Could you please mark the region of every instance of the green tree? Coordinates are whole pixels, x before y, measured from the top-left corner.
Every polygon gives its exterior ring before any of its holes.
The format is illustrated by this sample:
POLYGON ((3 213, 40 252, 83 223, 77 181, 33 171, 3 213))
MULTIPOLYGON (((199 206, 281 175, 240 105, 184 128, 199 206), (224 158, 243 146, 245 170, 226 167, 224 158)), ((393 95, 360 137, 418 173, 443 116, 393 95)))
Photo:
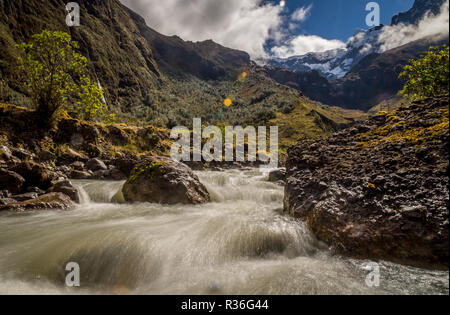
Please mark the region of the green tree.
POLYGON ((53 121, 60 110, 65 109, 76 111, 82 119, 97 119, 106 117, 107 107, 103 100, 103 92, 98 84, 93 83, 87 75, 87 59, 76 50, 80 48, 76 42, 71 40, 71 36, 64 32, 44 30, 42 33, 34 35, 29 43, 23 43, 17 46, 22 51, 19 60, 19 68, 27 78, 24 83, 30 94, 37 112, 42 122, 47 124, 53 121))
POLYGON ((398 76, 402 79, 406 79, 406 83, 404 87, 400 92, 403 95, 407 97, 412 101, 419 99, 441 95, 448 94, 449 88, 449 48, 445 45, 441 47, 431 47, 427 54, 421 58, 416 60, 410 60, 410 64, 405 66, 403 72, 398 76))

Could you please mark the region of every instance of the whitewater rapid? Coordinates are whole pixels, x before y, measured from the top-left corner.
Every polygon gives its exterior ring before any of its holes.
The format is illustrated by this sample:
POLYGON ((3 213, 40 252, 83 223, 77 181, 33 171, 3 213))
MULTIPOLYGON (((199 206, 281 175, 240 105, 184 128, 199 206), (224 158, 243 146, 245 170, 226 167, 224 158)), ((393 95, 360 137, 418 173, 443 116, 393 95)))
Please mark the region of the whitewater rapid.
POLYGON ((218 172, 207 171, 196 173, 211 193, 212 203, 196 206, 165 206, 147 203, 135 204, 120 204, 120 192, 123 182, 74 181, 80 191, 81 204, 71 211, 49 211, 25 213, 0 213, 0 294, 449 294, 449 273, 444 271, 431 271, 380 261, 380 287, 369 287, 366 282, 369 271, 365 270, 370 262, 345 258, 333 254, 310 233, 304 224, 283 214, 283 187, 267 182, 267 175, 255 169, 218 172), (81 287, 70 288, 65 285, 66 272, 65 267, 70 261, 80 265, 81 287))

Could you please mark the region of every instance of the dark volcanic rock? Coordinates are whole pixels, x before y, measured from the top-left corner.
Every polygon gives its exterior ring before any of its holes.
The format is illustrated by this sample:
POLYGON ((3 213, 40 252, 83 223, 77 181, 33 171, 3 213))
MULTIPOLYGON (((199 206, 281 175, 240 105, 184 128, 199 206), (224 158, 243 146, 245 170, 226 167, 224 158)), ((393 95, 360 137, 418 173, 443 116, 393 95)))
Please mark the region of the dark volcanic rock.
POLYGON ((101 170, 107 170, 107 167, 104 162, 99 159, 95 158, 93 158, 86 163, 87 168, 92 171, 95 172, 101 170))
POLYGON ((359 126, 342 131, 329 138, 313 141, 303 141, 289 150, 284 206, 289 213, 305 221, 317 237, 341 253, 361 258, 384 259, 415 265, 432 266, 448 266, 449 250, 449 229, 448 144, 449 140, 448 117, 448 96, 440 99, 428 99, 400 109, 392 114, 382 114, 359 126))
POLYGON ((15 194, 21 193, 25 180, 23 177, 18 174, 14 172, 2 169, 0 169, 0 190, 6 190, 11 192, 15 194))
POLYGON ((270 172, 269 175, 268 181, 273 182, 285 181, 286 177, 286 170, 283 168, 281 168, 270 172))
POLYGON ((88 172, 75 170, 73 171, 72 171, 69 177, 72 179, 79 179, 77 180, 89 179, 91 178, 93 174, 88 172))
POLYGON ((152 202, 164 204, 199 204, 209 202, 210 198, 208 191, 189 167, 184 164, 176 162, 168 158, 159 157, 152 158, 136 166, 128 180, 123 187, 123 194, 126 201, 141 202, 152 202))
POLYGON ((59 192, 64 194, 68 196, 74 201, 78 203, 79 203, 79 196, 78 189, 75 188, 70 180, 60 180, 52 185, 48 191, 49 193, 54 192, 59 192))
POLYGON ((17 202, 9 203, 6 205, 0 206, 0 211, 13 211, 17 212, 37 210, 43 210, 54 209, 65 210, 69 209, 73 207, 73 203, 69 197, 61 193, 50 193, 35 199, 22 202, 17 202))
POLYGON ((45 190, 49 188, 52 180, 56 179, 57 175, 49 170, 38 164, 31 162, 23 162, 14 166, 11 170, 21 175, 25 179, 25 183, 26 187, 38 187, 45 190))

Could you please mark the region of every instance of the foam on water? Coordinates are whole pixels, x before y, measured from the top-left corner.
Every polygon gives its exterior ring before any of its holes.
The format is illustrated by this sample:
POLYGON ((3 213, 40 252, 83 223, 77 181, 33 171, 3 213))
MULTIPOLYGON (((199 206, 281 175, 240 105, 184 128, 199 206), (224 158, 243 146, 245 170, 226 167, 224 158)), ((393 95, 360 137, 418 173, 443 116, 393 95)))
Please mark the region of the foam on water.
POLYGON ((449 294, 449 272, 422 270, 381 261, 381 284, 379 288, 368 288, 365 281, 368 272, 364 270, 365 262, 335 256, 316 240, 303 223, 282 214, 283 187, 267 182, 267 175, 256 170, 221 172, 201 172, 197 173, 212 195, 212 203, 196 206, 165 206, 147 203, 135 204, 111 204, 124 182, 76 181, 83 202, 70 212, 54 211, 16 214, 0 213, 0 293, 77 294, 129 293, 146 294, 385 294, 391 293, 404 294, 436 293, 449 294), (65 265, 69 262, 78 262, 81 270, 81 287, 74 289, 65 287, 65 265))

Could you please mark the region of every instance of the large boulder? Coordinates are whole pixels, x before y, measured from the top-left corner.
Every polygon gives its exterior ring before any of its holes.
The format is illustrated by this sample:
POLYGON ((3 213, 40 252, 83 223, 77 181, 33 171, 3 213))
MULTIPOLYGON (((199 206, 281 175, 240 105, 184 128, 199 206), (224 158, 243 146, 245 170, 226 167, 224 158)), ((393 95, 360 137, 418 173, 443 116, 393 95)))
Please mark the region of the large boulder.
POLYGON ((0 190, 5 190, 10 192, 14 194, 18 194, 22 192, 23 186, 25 182, 25 179, 20 175, 12 171, 9 171, 4 169, 0 169, 0 190))
POLYGON ((54 192, 59 192, 64 194, 68 196, 74 201, 78 204, 80 202, 78 189, 74 187, 71 181, 66 179, 61 179, 63 180, 58 181, 51 186, 48 191, 49 193, 54 192))
POLYGON ((71 148, 69 148, 61 155, 60 159, 65 162, 70 163, 77 161, 85 162, 89 160, 88 159, 84 154, 78 152, 71 148))
POLYGON ((22 176, 25 180, 25 187, 38 187, 45 190, 49 188, 53 179, 54 180, 59 176, 54 173, 40 165, 32 162, 22 162, 12 167, 11 170, 22 176))
POLYGON ((94 172, 99 171, 103 171, 108 169, 104 162, 101 160, 97 158, 92 158, 94 159, 90 159, 86 164, 86 165, 88 169, 94 172))
POLYGON ((151 158, 135 167, 130 177, 123 187, 123 194, 126 201, 137 202, 151 202, 165 204, 202 204, 210 201, 210 197, 208 191, 191 169, 184 164, 174 161, 168 158, 159 157, 157 158, 151 158))
POLYGON ((17 212, 37 210, 65 210, 69 209, 74 206, 72 200, 67 196, 61 193, 51 193, 39 197, 35 199, 29 200, 22 202, 13 202, 6 205, 0 205, 0 211, 13 211, 17 212))
POLYGON ((271 182, 284 182, 286 178, 286 169, 282 168, 280 168, 275 170, 274 170, 269 173, 268 180, 271 182))
POLYGON ((89 172, 81 171, 77 170, 73 170, 75 171, 72 171, 69 177, 72 179, 81 180, 91 179, 93 174, 89 172))
POLYGON ((388 260, 418 266, 448 268, 449 260, 449 160, 448 97, 441 100, 427 100, 400 108, 396 113, 379 116, 359 126, 342 131, 327 138, 316 140, 303 140, 289 150, 288 155, 284 207, 292 215, 305 221, 316 237, 340 253, 359 258, 388 260))

